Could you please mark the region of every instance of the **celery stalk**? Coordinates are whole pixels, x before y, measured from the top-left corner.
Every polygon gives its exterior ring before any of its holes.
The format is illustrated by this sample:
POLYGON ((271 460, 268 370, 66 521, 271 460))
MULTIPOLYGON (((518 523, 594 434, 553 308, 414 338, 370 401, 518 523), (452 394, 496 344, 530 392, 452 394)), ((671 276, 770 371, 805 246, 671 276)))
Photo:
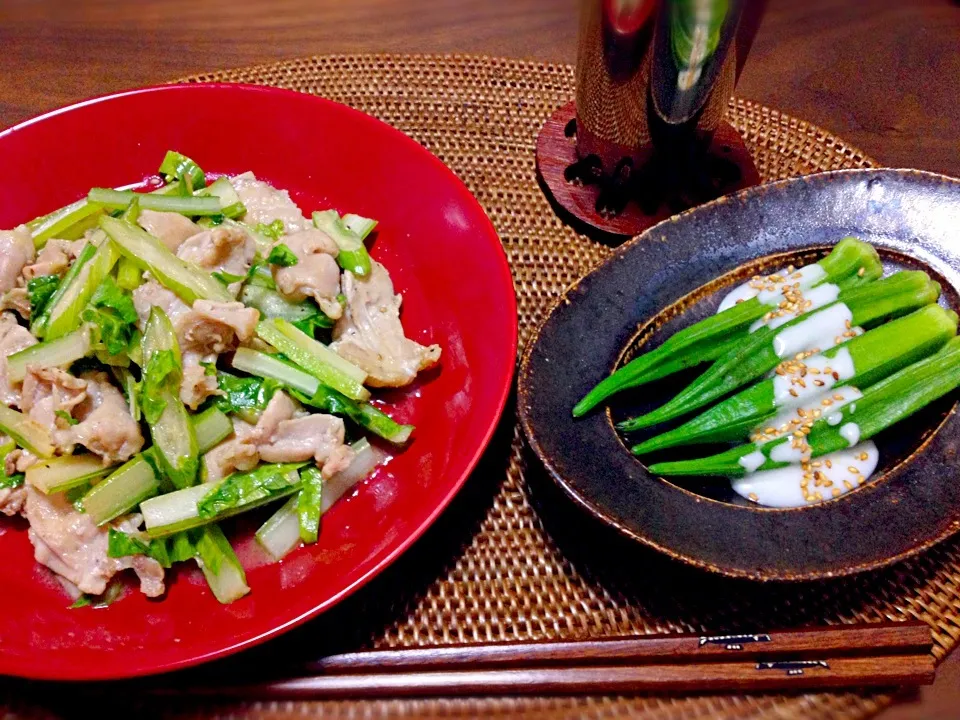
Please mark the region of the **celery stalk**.
POLYGON ((236 473, 219 482, 199 485, 158 496, 142 502, 140 507, 148 534, 152 537, 163 537, 179 531, 209 524, 258 507, 297 492, 302 484, 297 471, 304 463, 265 465, 246 473, 236 473))
POLYGON ((295 495, 282 505, 258 530, 255 536, 257 541, 275 561, 279 561, 290 552, 301 544, 301 540, 298 516, 298 501, 299 495, 295 495))
POLYGON ((100 285, 110 273, 120 257, 120 253, 116 245, 104 237, 87 265, 76 275, 61 297, 49 305, 49 316, 44 329, 44 337, 49 340, 63 336, 77 328, 81 320, 81 314, 100 285))
POLYGON ((36 219, 26 224, 31 232, 35 247, 39 249, 51 238, 71 240, 80 238, 86 230, 96 226, 98 215, 102 213, 102 208, 89 202, 84 198, 36 219))
POLYGON ((271 321, 261 321, 258 325, 257 330, 259 337, 285 355, 297 365, 315 377, 322 383, 355 400, 367 400, 371 393, 362 386, 366 376, 365 372, 342 358, 321 343, 308 336, 287 321, 278 318, 271 321))
POLYGON ((196 559, 214 595, 218 601, 224 604, 232 603, 247 594, 249 590, 243 568, 229 542, 219 527, 214 524, 204 528, 196 542, 196 559))
POLYGON ((194 196, 166 195, 116 190, 105 188, 95 188, 90 190, 87 197, 89 202, 110 209, 126 209, 132 201, 137 200, 141 209, 177 213, 189 216, 205 216, 218 215, 222 213, 219 198, 212 196, 194 196))
MULTIPOLYGON (((313 212, 313 222, 316 227, 331 237, 338 246, 339 250, 337 261, 340 267, 358 276, 367 276, 371 270, 371 259, 363 243, 362 237, 346 226, 335 210, 313 212)), ((355 216, 354 225, 368 232, 373 229, 371 225, 367 230, 367 224, 371 221, 355 216)))
POLYGON ((362 427, 395 444, 402 444, 407 441, 415 428, 411 425, 401 425, 370 403, 355 401, 336 391, 321 385, 316 379, 279 358, 246 348, 238 348, 231 363, 235 369, 260 377, 275 379, 293 390, 300 401, 329 413, 347 417, 362 427))
POLYGON ((90 327, 84 326, 71 333, 62 337, 37 344, 9 356, 7 360, 8 378, 11 382, 20 382, 25 378, 28 366, 34 366, 40 368, 67 366, 89 354, 91 347, 90 327))
POLYGON ((142 281, 143 270, 133 261, 127 257, 121 257, 117 271, 117 283, 121 288, 132 291, 139 287, 142 281))
POLYGON ((110 466, 104 466, 100 457, 92 454, 83 454, 58 457, 36 463, 26 470, 26 482, 46 494, 62 492, 78 487, 108 474, 113 470, 110 466))
POLYGON ((273 356, 240 346, 236 351, 231 363, 233 368, 260 377, 275 379, 290 387, 312 396, 319 388, 319 380, 273 356))
POLYGON ((234 299, 223 284, 206 272, 195 266, 182 260, 174 255, 157 239, 139 228, 111 217, 103 217, 100 221, 101 226, 119 247, 121 252, 141 268, 148 271, 162 284, 174 292, 190 305, 198 298, 231 303, 234 299))
POLYGON ((48 458, 53 456, 55 449, 47 429, 28 416, 0 404, 0 430, 8 435, 16 441, 18 445, 28 450, 39 457, 48 458))
POLYGON ((31 318, 30 330, 38 339, 43 337, 53 309, 55 306, 59 305, 68 292, 73 293, 77 291, 78 277, 96 253, 97 249, 93 244, 88 242, 83 247, 52 295, 46 304, 45 309, 37 316, 31 318))
POLYGON ((178 489, 196 484, 199 465, 199 450, 194 428, 187 411, 178 394, 182 370, 180 363, 180 351, 175 331, 170 320, 160 307, 153 307, 144 334, 141 346, 142 350, 145 388, 159 388, 155 397, 145 392, 145 397, 156 407, 162 407, 158 418, 150 412, 146 413, 156 457, 163 472, 178 489), (153 360, 165 360, 167 364, 157 367, 153 360), (164 377, 152 377, 153 372, 164 372, 164 377))
POLYGON ((235 218, 243 216, 247 211, 239 196, 227 177, 220 177, 210 185, 194 193, 199 196, 213 196, 217 198, 220 204, 221 210, 220 214, 227 218, 235 218))

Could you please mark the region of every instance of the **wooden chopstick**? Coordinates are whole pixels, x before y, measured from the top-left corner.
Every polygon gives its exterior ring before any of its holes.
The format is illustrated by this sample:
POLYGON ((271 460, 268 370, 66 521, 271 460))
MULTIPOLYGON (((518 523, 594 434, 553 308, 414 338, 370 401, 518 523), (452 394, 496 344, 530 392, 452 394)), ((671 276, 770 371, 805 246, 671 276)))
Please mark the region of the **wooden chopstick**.
POLYGON ((848 657, 801 661, 680 663, 664 665, 517 668, 492 670, 324 674, 259 684, 227 687, 205 686, 191 691, 196 694, 219 697, 267 699, 301 699, 501 695, 624 694, 659 692, 697 693, 727 691, 762 691, 930 684, 935 671, 932 654, 863 657, 848 657))
POLYGON ((930 651, 933 643, 928 625, 917 622, 834 626, 753 634, 701 635, 660 635, 617 637, 577 641, 515 642, 364 651, 328 656, 306 666, 306 671, 319 673, 384 672, 411 670, 444 670, 567 664, 592 665, 597 664, 661 662, 665 663, 753 658, 771 659, 780 658, 806 659, 811 657, 900 653, 922 654, 930 651))
POLYGON ((489 695, 751 691, 930 684, 935 674, 930 630, 926 624, 910 622, 835 626, 752 634, 635 636, 579 641, 516 642, 354 652, 330 656, 302 667, 303 676, 267 682, 228 686, 208 685, 174 689, 154 688, 153 692, 227 697, 284 699, 364 697, 407 697, 489 695))

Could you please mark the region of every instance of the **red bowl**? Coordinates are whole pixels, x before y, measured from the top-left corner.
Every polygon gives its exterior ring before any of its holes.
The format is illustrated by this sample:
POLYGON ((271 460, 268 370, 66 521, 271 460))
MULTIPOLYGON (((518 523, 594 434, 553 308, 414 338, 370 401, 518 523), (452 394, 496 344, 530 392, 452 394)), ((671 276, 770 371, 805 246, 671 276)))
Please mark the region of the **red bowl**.
POLYGON ((156 87, 103 97, 58 110, 0 133, 0 227, 8 228, 78 199, 94 186, 121 186, 152 176, 167 148, 184 152, 213 174, 249 171, 287 190, 304 211, 331 207, 375 218, 380 222, 371 254, 386 265, 404 299, 403 320, 409 336, 423 343, 439 343, 444 349, 440 368, 424 374, 411 389, 392 393, 385 406, 396 419, 418 426, 412 443, 324 517, 320 541, 272 565, 249 536, 236 543, 253 592, 230 606, 219 605, 196 570, 179 571, 163 600, 151 601, 132 591, 106 609, 68 609, 69 600, 50 573, 34 561, 24 522, 0 518, 0 674, 47 679, 111 679, 168 671, 223 656, 275 636, 326 610, 379 573, 425 531, 464 483, 491 437, 509 393, 516 356, 516 301, 509 267, 494 228, 464 185, 436 158, 400 132, 358 111, 312 96, 272 88, 219 84, 156 87))

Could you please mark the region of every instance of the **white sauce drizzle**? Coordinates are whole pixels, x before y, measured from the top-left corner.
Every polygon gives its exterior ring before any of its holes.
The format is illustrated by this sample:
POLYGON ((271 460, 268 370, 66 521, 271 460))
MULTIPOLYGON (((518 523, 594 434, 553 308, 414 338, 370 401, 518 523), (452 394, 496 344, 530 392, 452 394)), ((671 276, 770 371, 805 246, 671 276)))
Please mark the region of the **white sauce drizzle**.
POLYGON ((813 314, 808 318, 779 332, 773 339, 775 354, 781 358, 792 357, 799 353, 832 346, 836 338, 842 336, 850 330, 849 325, 852 319, 852 313, 846 303, 837 303, 813 314))
POLYGON ((788 370, 782 374, 774 374, 774 403, 776 407, 790 408, 799 406, 812 397, 820 395, 829 390, 837 383, 850 379, 855 375, 855 367, 848 349, 842 347, 832 358, 821 354, 814 355, 802 361, 802 365, 788 364, 788 370))
POLYGON ((860 438, 860 429, 857 423, 852 422, 848 422, 841 427, 839 433, 848 442, 851 447, 857 444, 860 438))
POLYGON ((786 271, 771 274, 784 278, 779 282, 769 282, 769 276, 755 278, 735 288, 724 297, 719 306, 717 312, 722 312, 743 301, 756 297, 763 304, 768 305, 778 303, 783 294, 784 287, 798 283, 802 291, 812 287, 821 281, 827 274, 819 264, 812 264, 799 269, 786 276, 786 271))
POLYGON ((842 417, 838 410, 848 404, 854 402, 862 397, 862 393, 857 387, 847 386, 819 393, 805 402, 792 407, 786 407, 776 416, 754 430, 753 436, 759 436, 757 442, 764 444, 787 433, 792 432, 805 423, 818 419, 829 407, 831 414, 826 416, 827 424, 836 425, 842 417), (837 416, 836 422, 831 422, 831 418, 837 416), (774 429, 772 433, 765 432, 770 429, 774 429))
POLYGON ((839 296, 840 289, 836 284, 824 283, 804 293, 804 302, 802 307, 798 308, 793 312, 785 312, 769 318, 765 315, 752 323, 749 329, 750 334, 765 326, 775 329, 793 320, 800 315, 808 313, 836 301, 839 296))
POLYGON ((756 471, 767 459, 759 449, 753 452, 740 458, 737 462, 749 473, 756 471))
POLYGON ((808 478, 806 493, 803 486, 804 472, 800 466, 794 465, 774 470, 752 472, 741 478, 731 479, 731 486, 736 493, 749 500, 768 507, 799 507, 837 497, 865 483, 876 470, 879 456, 876 446, 872 441, 867 441, 854 447, 829 454, 814 460, 819 477, 811 482, 808 478), (857 473, 851 472, 852 467, 857 473))

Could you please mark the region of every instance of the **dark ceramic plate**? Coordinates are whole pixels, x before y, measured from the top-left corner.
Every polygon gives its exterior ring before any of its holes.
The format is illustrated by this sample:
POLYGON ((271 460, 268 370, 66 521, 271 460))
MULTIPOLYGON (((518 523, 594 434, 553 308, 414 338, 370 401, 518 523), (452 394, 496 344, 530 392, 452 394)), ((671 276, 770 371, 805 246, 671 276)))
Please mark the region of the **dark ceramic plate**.
MULTIPOLYGON (((725 482, 668 482, 649 473, 643 463, 631 455, 613 428, 614 421, 661 404, 693 376, 678 377, 625 393, 607 409, 574 421, 569 410, 590 388, 639 349, 653 348, 674 332, 714 312, 725 290, 759 271, 814 261, 844 235, 855 235, 878 248, 888 271, 904 268, 924 269, 943 285, 942 304, 960 310, 960 181, 914 170, 838 171, 759 187, 705 205, 661 223, 618 249, 608 261, 566 292, 526 349, 520 376, 519 397, 522 422, 529 444, 558 486, 592 514, 632 538, 687 563, 728 575, 766 580, 818 579, 873 569, 917 553, 960 529, 960 485, 955 468, 960 429, 952 395, 878 438, 882 462, 871 482, 837 499, 802 508, 782 510, 756 507, 734 496, 725 482)), ((714 448, 700 446, 695 455, 708 455, 714 448)))

